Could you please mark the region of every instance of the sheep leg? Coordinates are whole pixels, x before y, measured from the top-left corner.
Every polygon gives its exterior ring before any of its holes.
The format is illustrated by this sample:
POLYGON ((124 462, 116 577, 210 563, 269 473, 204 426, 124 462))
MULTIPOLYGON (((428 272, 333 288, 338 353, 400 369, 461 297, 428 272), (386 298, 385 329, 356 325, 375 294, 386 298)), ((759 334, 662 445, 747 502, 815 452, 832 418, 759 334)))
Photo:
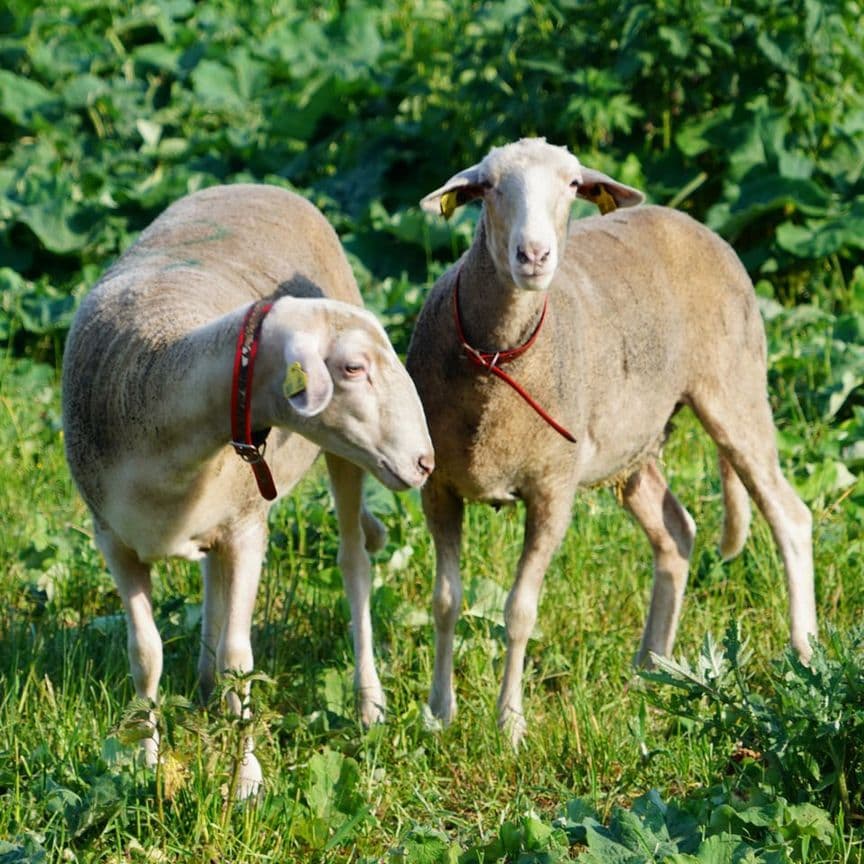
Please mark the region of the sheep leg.
POLYGON ((367 510, 364 503, 361 512, 361 523, 363 531, 365 549, 368 553, 373 554, 383 548, 387 539, 387 528, 374 515, 367 510))
POLYGON ((201 564, 203 591, 201 643, 198 664, 199 689, 202 701, 205 705, 212 696, 216 681, 217 667, 216 657, 226 615, 226 584, 217 555, 209 554, 201 564))
MULTIPOLYGON (((155 624, 151 599, 151 582, 150 567, 140 561, 133 551, 126 546, 108 529, 96 527, 95 541, 102 552, 114 579, 127 616, 127 648, 131 672, 136 693, 141 698, 156 704, 163 659, 161 639, 155 624)), ((152 768, 158 762, 159 737, 154 715, 150 712, 147 722, 152 730, 152 734, 140 740, 146 764, 152 768)))
POLYGON ((639 523, 647 536, 653 550, 654 566, 654 578, 650 607, 639 650, 634 659, 636 666, 651 666, 651 653, 663 656, 671 654, 675 638, 688 576, 689 562, 695 538, 695 524, 690 515, 671 493, 655 462, 651 461, 638 470, 628 481, 624 490, 623 503, 639 523))
MULTIPOLYGON (((218 670, 235 672, 243 675, 253 670, 253 655, 251 645, 251 630, 254 607, 267 540, 266 522, 247 523, 243 531, 232 536, 231 540, 214 547, 208 554, 205 569, 206 586, 205 591, 204 630, 202 637, 202 655, 206 676, 208 663, 212 663, 212 646, 215 639, 215 663, 218 670)), ((248 736, 245 746, 236 798, 241 799, 257 794, 263 781, 261 767, 254 753, 254 740, 248 736)), ((229 711, 244 719, 250 716, 249 698, 250 684, 246 682, 226 695, 229 711)), ((202 690, 206 687, 206 679, 202 684, 202 690)))
POLYGON ((522 679, 527 643, 536 621, 539 596, 546 570, 570 523, 572 494, 561 494, 559 489, 558 495, 536 496, 526 501, 525 538, 515 581, 505 604, 505 620, 507 639, 504 675, 498 701, 498 724, 508 737, 514 749, 518 748, 527 728, 522 705, 522 679))
POLYGON ((436 571, 433 595, 433 612, 435 623, 435 652, 433 678, 428 702, 431 713, 446 725, 452 722, 457 712, 457 700, 453 682, 453 659, 455 627, 459 616, 462 598, 462 589, 460 573, 460 548, 464 505, 462 499, 434 482, 434 473, 432 479, 422 489, 422 499, 424 512, 435 548, 436 571))
POLYGON ((724 519, 719 550, 724 561, 729 561, 738 555, 746 542, 751 518, 750 501, 748 493, 732 465, 721 453, 718 459, 718 464, 724 500, 724 519))
POLYGON ((351 612, 351 623, 355 661, 354 685, 361 721, 366 727, 384 720, 386 699, 375 665, 370 604, 371 592, 371 562, 366 548, 371 540, 373 548, 378 539, 375 535, 377 521, 363 508, 362 493, 363 471, 355 465, 330 453, 325 454, 339 527, 339 548, 337 560, 342 572, 344 585, 351 612), (366 526, 372 534, 367 541, 366 526))
POLYGON ((812 549, 812 517, 809 510, 796 494, 781 472, 775 441, 775 429, 769 406, 760 387, 753 390, 760 395, 747 402, 740 387, 726 412, 722 404, 694 405, 697 415, 720 449, 721 455, 731 464, 769 525, 782 558, 787 579, 791 644, 805 663, 812 654, 810 639, 817 637, 817 626, 812 549))

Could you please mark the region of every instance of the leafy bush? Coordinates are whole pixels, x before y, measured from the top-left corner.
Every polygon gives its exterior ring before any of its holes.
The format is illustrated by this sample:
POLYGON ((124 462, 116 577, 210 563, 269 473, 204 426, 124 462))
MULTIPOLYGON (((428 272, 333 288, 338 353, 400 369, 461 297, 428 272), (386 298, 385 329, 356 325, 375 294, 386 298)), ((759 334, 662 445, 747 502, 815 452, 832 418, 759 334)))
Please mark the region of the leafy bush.
POLYGON ((864 627, 842 636, 829 628, 826 644, 815 644, 811 663, 805 666, 791 649, 771 667, 767 684, 759 689, 746 676, 747 649, 741 642, 737 625, 729 626, 721 648, 708 635, 695 664, 656 657, 657 670, 641 672, 645 679, 672 688, 664 693, 651 691, 649 698, 664 711, 678 718, 715 742, 717 753, 731 753, 740 764, 737 781, 743 790, 765 789, 794 802, 813 801, 859 819, 864 811, 864 627))
POLYGON ((77 0, 57 5, 11 0, 0 17, 0 266, 9 293, 0 310, 0 338, 44 357, 54 355, 78 297, 147 222, 175 198, 204 185, 252 179, 294 186, 324 208, 362 270, 381 277, 424 279, 470 237, 470 220, 455 237, 417 212, 418 197, 497 143, 525 134, 543 134, 647 190, 654 200, 686 208, 730 238, 754 274, 772 278, 781 300, 797 299, 845 285, 864 240, 864 72, 857 32, 863 8, 854 0, 828 7, 813 0, 743 0, 666 0, 662 3, 557 3, 388 0, 383 3, 289 0, 250 4, 164 0, 134 4, 77 0))

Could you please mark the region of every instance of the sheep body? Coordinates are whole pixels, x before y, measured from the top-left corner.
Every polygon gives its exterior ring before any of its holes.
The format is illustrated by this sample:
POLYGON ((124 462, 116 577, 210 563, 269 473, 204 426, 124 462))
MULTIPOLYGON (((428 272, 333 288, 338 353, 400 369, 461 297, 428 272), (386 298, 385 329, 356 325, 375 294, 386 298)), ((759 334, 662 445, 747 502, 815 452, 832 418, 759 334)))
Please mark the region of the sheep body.
POLYGON ((673 415, 683 405, 690 405, 718 446, 726 512, 721 549, 726 557, 738 553, 746 537, 750 509, 744 483, 768 519, 780 547, 788 574, 793 644, 805 658, 816 629, 809 514, 780 473, 767 397, 764 332, 749 277, 728 244, 683 213, 650 205, 568 223, 570 203, 576 194, 593 200, 600 188, 626 206, 639 202, 639 193, 583 166, 565 150, 531 138, 497 150, 423 199, 430 211, 447 195, 483 199, 484 207, 471 249, 436 282, 419 316, 406 362, 424 405, 436 454, 436 471, 423 491, 424 510, 436 549, 436 660, 429 705, 447 723, 457 710, 452 683, 453 630, 460 602, 459 545, 464 500, 499 503, 522 499, 526 505, 524 546, 506 608, 508 647, 498 718, 517 745, 525 729, 521 698, 522 663, 545 570, 569 523, 573 495, 581 488, 615 480, 624 503, 644 529, 654 552, 655 586, 637 663, 649 663, 651 655, 671 652, 696 528, 691 517, 669 492, 656 461, 673 415), (576 439, 573 444, 552 428, 506 384, 470 362, 454 325, 454 290, 458 280, 458 310, 467 343, 490 354, 523 344, 536 328, 546 301, 546 317, 530 349, 507 365, 507 372, 576 439))
MULTIPOLYGON (((383 527, 362 506, 362 477, 365 469, 396 490, 420 485, 433 465, 430 441, 416 391, 377 321, 365 309, 337 236, 317 209, 295 194, 274 187, 242 184, 210 188, 179 200, 154 221, 82 301, 69 335, 63 365, 63 411, 66 452, 73 477, 94 517, 96 543, 105 556, 128 614, 130 663, 138 695, 156 700, 163 655, 151 608, 150 562, 170 555, 202 561, 204 600, 199 677, 205 699, 219 671, 252 669, 250 630, 255 594, 266 547, 268 502, 260 495, 252 470, 231 449, 231 387, 238 334, 251 303, 267 297, 274 301, 261 326, 251 401, 252 430, 269 430, 265 455, 280 496, 292 488, 323 448, 326 454, 340 529, 339 559, 351 607, 361 716, 367 724, 381 718, 385 699, 374 665, 369 615, 370 565, 368 553, 383 543, 383 527), (306 387, 286 389, 288 369, 300 364, 306 387)), ((250 794, 259 787, 262 775, 249 743, 239 794, 250 794)), ((157 757, 158 735, 143 741, 150 762, 157 757)), ((241 713, 242 693, 231 696, 232 709, 241 713)))
MULTIPOLYGON (((699 387, 720 386, 733 372, 740 351, 764 370, 764 333, 750 282, 728 246, 685 214, 659 207, 646 206, 573 222, 567 246, 590 243, 591 253, 583 259, 574 248, 562 263, 549 291, 549 312, 532 350, 508 367, 508 371, 557 419, 577 437, 571 445, 521 402, 512 389, 468 363, 453 326, 452 294, 456 275, 473 290, 460 293, 460 308, 466 321, 496 320, 499 313, 492 299, 473 289, 484 277, 473 277, 472 261, 466 259, 448 270, 433 287, 418 321, 407 363, 424 402, 435 407, 427 417, 436 445, 438 483, 446 473, 448 482, 465 500, 496 501, 514 500, 521 489, 567 466, 580 487, 597 485, 659 452, 667 422, 686 394, 699 387), (708 256, 714 268, 710 275, 686 282, 682 273, 696 273, 699 259, 708 256), (434 338, 436 363, 427 362, 424 353, 434 338), (710 371, 716 378, 712 385, 699 379, 710 371), (710 320, 702 322, 706 307, 714 309, 710 320), (722 367, 711 369, 711 357, 721 360, 722 367), (449 428, 464 432, 459 436, 445 434, 449 428)), ((497 338, 478 333, 475 344, 497 338)))

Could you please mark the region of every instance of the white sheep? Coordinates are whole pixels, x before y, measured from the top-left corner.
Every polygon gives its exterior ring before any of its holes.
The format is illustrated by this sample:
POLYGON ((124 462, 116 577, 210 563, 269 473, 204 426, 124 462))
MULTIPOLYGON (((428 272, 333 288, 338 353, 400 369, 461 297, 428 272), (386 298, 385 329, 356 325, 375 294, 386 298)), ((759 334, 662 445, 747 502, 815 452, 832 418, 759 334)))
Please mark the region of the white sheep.
MULTIPOLYGON (((66 451, 72 475, 94 518, 96 543, 105 556, 127 613, 129 659, 137 695, 156 701, 163 652, 151 605, 150 562, 169 556, 202 561, 204 593, 199 676, 203 697, 210 695, 216 675, 224 670, 250 671, 253 664, 250 636, 254 601, 266 547, 269 498, 288 493, 324 449, 341 533, 338 557, 351 609, 360 717, 366 725, 381 719, 386 700, 374 665, 370 616, 370 552, 383 545, 384 527, 362 507, 362 478, 367 470, 393 490, 419 486, 433 468, 433 452, 418 396, 379 323, 360 307, 362 300, 336 234, 315 207, 297 195, 275 187, 243 184, 206 189, 181 199, 156 219, 83 300, 71 328, 63 362, 63 415, 66 451)), ((263 778, 250 741, 241 774, 240 796, 256 792, 263 778)), ((149 763, 157 760, 158 735, 143 741, 149 763)), ((245 692, 229 696, 232 711, 241 713, 245 692)))
POLYGON ((694 521, 669 490, 657 462, 670 419, 683 404, 692 409, 718 447, 726 514, 720 550, 726 559, 741 551, 750 522, 748 491, 768 521, 783 558, 788 584, 792 644, 805 660, 817 631, 813 578, 810 513, 781 474, 766 387, 765 335, 751 283, 736 255, 724 241, 683 213, 657 206, 638 207, 569 223, 575 197, 597 202, 604 211, 641 203, 643 194, 581 164, 574 155, 541 139, 526 139, 495 150, 422 200, 424 210, 445 213, 475 198, 484 203, 472 247, 435 284, 417 321, 406 363, 424 405, 436 454, 436 470, 422 491, 424 510, 437 555, 434 600, 436 656, 429 706, 445 724, 457 713, 452 679, 453 637, 462 595, 459 566, 463 500, 497 504, 522 499, 526 505, 524 545, 506 607, 507 655, 498 705, 499 723, 516 747, 526 728, 522 703, 522 674, 526 643, 534 625, 543 575, 571 520, 571 504, 577 489, 614 482, 623 502, 647 534, 654 555, 654 585, 637 664, 672 651, 695 533, 694 521))

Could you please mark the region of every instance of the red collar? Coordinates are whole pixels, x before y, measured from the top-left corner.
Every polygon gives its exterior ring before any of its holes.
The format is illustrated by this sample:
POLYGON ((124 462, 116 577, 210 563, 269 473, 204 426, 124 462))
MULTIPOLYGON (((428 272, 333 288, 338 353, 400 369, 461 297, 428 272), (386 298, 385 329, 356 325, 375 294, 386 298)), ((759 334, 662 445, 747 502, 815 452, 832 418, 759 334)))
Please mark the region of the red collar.
POLYGON ((551 417, 521 385, 499 367, 500 365, 511 361, 522 355, 535 343, 545 319, 548 303, 548 294, 544 298, 543 309, 538 323, 526 342, 516 348, 495 352, 484 352, 472 346, 466 339, 460 313, 458 300, 461 272, 461 267, 457 272, 453 292, 453 304, 454 318, 457 336, 464 353, 474 365, 487 370, 504 381, 522 397, 544 421, 570 442, 576 443, 576 439, 570 432, 551 417))
POLYGON ((269 300, 260 300, 252 303, 245 316, 238 335, 234 361, 231 396, 231 417, 232 445, 239 456, 252 467, 259 491, 266 500, 273 500, 278 496, 271 472, 264 458, 265 443, 271 429, 251 430, 251 404, 254 367, 260 341, 260 334, 263 320, 274 303, 269 300))

